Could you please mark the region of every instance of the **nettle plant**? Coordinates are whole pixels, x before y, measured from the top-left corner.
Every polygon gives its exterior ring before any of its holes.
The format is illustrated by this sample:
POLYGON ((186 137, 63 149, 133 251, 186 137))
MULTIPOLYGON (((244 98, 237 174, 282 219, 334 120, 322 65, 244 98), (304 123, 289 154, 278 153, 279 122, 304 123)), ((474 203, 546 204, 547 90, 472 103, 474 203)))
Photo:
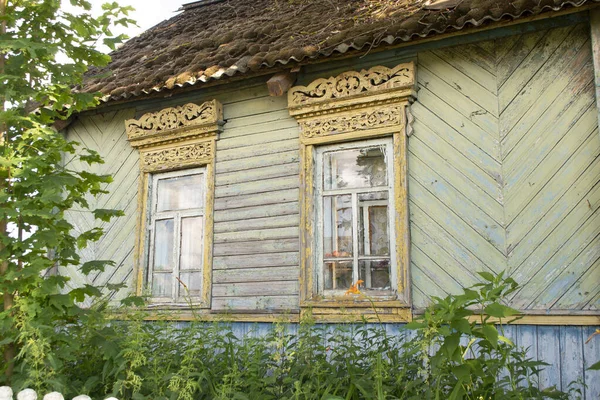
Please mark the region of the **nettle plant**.
POLYGON ((519 318, 519 312, 504 304, 504 299, 517 290, 519 285, 511 278, 504 276, 504 272, 494 275, 488 272, 478 272, 484 281, 464 290, 464 294, 449 296, 443 299, 435 298, 420 320, 409 323, 407 327, 417 332, 415 343, 422 362, 421 376, 427 388, 424 394, 436 399, 441 394, 449 399, 485 399, 576 398, 582 394, 576 385, 572 385, 569 393, 560 392, 554 387, 540 391, 538 384, 540 371, 546 363, 527 358, 526 349, 517 347, 504 333, 505 324, 519 318))
MULTIPOLYGON (((310 314, 298 324, 257 324, 256 329, 239 336, 235 334, 235 326, 225 322, 207 322, 200 319, 182 325, 166 320, 147 322, 143 309, 124 316, 123 320, 90 328, 90 324, 79 324, 74 335, 82 342, 69 367, 63 370, 63 378, 73 383, 73 392, 84 392, 94 397, 113 395, 120 398, 164 400, 221 399, 338 399, 544 399, 548 398, 571 399, 581 397, 576 385, 566 393, 553 388, 539 390, 538 375, 545 363, 528 358, 525 349, 518 348, 503 332, 504 324, 518 317, 517 311, 504 305, 504 299, 518 288, 516 283, 502 274, 481 273, 482 282, 458 295, 435 299, 420 319, 397 331, 397 326, 365 322, 330 325, 316 323, 310 314)), ((353 294, 360 291, 357 284, 353 294)))

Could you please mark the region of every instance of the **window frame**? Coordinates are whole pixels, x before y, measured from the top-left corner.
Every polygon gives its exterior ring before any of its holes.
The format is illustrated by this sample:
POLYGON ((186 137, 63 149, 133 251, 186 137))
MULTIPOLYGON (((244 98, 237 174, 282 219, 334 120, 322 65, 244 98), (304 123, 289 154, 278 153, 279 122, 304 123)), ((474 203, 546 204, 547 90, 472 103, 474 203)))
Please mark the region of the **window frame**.
MULTIPOLYGON (((181 219, 192 217, 202 217, 203 225, 206 218, 206 200, 207 195, 206 184, 206 166, 198 168, 152 173, 149 182, 150 186, 148 191, 150 207, 148 209, 148 247, 146 252, 147 256, 146 286, 151 290, 153 286, 156 231, 156 221, 174 219, 174 238, 172 254, 174 261, 173 269, 170 273, 171 277, 171 297, 161 297, 149 296, 152 304, 188 304, 188 300, 195 304, 201 301, 201 296, 181 296, 182 286, 176 277, 180 277, 181 235, 181 219), (157 211, 158 203, 158 180, 202 174, 202 188, 203 196, 202 207, 180 210, 157 211)), ((204 262, 204 242, 205 230, 203 226, 200 241, 202 259, 200 268, 187 271, 191 272, 199 272, 202 277, 205 267, 204 262)), ((170 272, 162 272, 167 274, 170 272)))
POLYGON ((360 318, 378 309, 377 318, 380 322, 395 322, 411 320, 410 267, 410 248, 408 206, 407 141, 412 132, 412 118, 409 111, 410 104, 416 97, 416 66, 414 62, 407 62, 394 67, 376 66, 360 71, 346 71, 334 77, 316 79, 305 85, 293 86, 288 93, 288 111, 299 123, 300 159, 300 300, 301 312, 310 312, 322 321, 340 321, 340 313, 348 312, 360 318), (376 138, 392 138, 394 176, 393 181, 394 194, 393 215, 394 243, 396 258, 395 262, 397 295, 394 299, 368 299, 363 296, 338 296, 329 298, 320 293, 318 287, 315 256, 317 249, 315 242, 315 186, 316 150, 320 146, 345 143, 376 138))
POLYGON ((365 290, 363 291, 375 300, 397 300, 397 295, 393 292, 397 291, 398 273, 396 266, 396 247, 394 246, 395 228, 393 213, 395 201, 394 183, 393 141, 391 137, 370 139, 345 143, 324 145, 316 147, 315 152, 316 161, 314 171, 315 191, 314 196, 315 230, 314 234, 315 242, 315 266, 316 291, 326 299, 344 298, 348 289, 324 289, 324 265, 325 261, 324 250, 324 225, 325 221, 324 198, 328 196, 345 195, 352 195, 352 225, 353 253, 352 257, 353 271, 352 283, 355 283, 358 279, 359 262, 361 257, 358 251, 359 230, 359 220, 360 204, 358 198, 359 193, 374 193, 387 191, 388 195, 387 208, 389 255, 391 292, 380 292, 376 290, 365 290), (387 184, 373 189, 365 188, 339 189, 324 189, 324 154, 360 149, 385 145, 387 184))
POLYGON ((134 279, 135 293, 139 296, 145 295, 148 279, 149 261, 148 252, 150 240, 150 225, 151 189, 153 174, 175 171, 185 172, 191 169, 201 167, 205 169, 205 195, 203 237, 203 268, 200 295, 190 303, 166 302, 156 302, 148 306, 169 309, 187 309, 191 307, 202 309, 210 309, 212 296, 213 221, 215 177, 215 166, 216 144, 224 124, 222 104, 215 99, 200 104, 190 103, 175 107, 168 107, 158 111, 143 114, 137 119, 129 119, 125 121, 125 128, 130 145, 139 151, 139 175, 136 240, 134 256, 134 279))

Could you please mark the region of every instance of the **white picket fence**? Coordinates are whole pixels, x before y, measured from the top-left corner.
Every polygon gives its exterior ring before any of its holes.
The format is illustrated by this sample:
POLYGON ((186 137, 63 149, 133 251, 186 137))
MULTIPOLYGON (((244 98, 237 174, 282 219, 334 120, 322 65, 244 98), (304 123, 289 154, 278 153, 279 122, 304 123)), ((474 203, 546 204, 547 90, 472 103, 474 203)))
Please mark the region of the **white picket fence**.
MULTIPOLYGON (((16 400, 38 400, 38 394, 32 389, 25 389, 16 394, 16 400)), ((11 388, 3 385, 0 389, 0 400, 13 400, 13 392, 11 388)), ((57 392, 45 394, 41 400, 65 400, 64 396, 57 392)), ((90 396, 84 395, 80 395, 73 398, 72 400, 91 400, 90 396)), ((111 397, 104 400, 118 400, 117 398, 111 397)))

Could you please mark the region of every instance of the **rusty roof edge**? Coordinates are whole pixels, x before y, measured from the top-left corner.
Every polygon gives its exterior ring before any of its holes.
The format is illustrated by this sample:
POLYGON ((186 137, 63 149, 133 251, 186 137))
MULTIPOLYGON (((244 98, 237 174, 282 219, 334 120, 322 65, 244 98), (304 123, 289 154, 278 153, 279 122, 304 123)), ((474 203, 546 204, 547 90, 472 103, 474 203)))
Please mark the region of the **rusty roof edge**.
POLYGON ((576 13, 584 12, 590 9, 600 7, 600 0, 594 0, 590 2, 586 0, 568 0, 561 6, 543 6, 539 12, 529 17, 522 16, 531 12, 526 10, 518 14, 505 13, 498 17, 486 16, 479 20, 466 20, 462 25, 451 25, 442 30, 433 29, 420 34, 415 33, 406 37, 386 37, 374 46, 369 41, 360 46, 344 43, 337 45, 327 52, 321 53, 311 57, 305 57, 299 60, 292 56, 287 59, 276 60, 270 64, 265 63, 261 64, 261 69, 250 74, 238 73, 237 69, 231 67, 222 69, 210 76, 202 76, 183 83, 178 83, 169 88, 163 83, 148 89, 141 90, 139 93, 127 92, 117 95, 107 95, 101 98, 101 104, 96 107, 109 106, 116 103, 121 104, 145 99, 162 92, 168 97, 174 89, 195 88, 225 84, 231 80, 222 77, 232 78, 236 76, 237 80, 265 75, 285 69, 293 60, 298 64, 313 64, 330 61, 332 59, 341 59, 355 56, 357 52, 369 47, 375 52, 383 51, 412 45, 415 41, 419 43, 442 40, 453 35, 466 35, 476 32, 495 29, 505 26, 509 26, 576 13), (490 21, 492 24, 483 28, 479 28, 490 21), (512 20, 499 23, 506 18, 511 18, 512 20), (565 5, 572 6, 565 9, 565 5), (335 52, 342 57, 335 56, 335 52), (382 45, 381 41, 387 43, 382 45))

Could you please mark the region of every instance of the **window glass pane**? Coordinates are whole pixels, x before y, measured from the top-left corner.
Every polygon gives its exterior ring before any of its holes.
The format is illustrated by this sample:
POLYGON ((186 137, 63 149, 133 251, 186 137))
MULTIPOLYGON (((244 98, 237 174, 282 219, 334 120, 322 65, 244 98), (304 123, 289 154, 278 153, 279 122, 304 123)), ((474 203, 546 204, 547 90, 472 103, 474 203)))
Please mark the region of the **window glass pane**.
POLYGON ((348 289, 352 285, 353 265, 352 261, 328 261, 324 263, 324 289, 328 290, 333 289, 348 289))
POLYGON ((324 258, 348 257, 352 257, 352 247, 353 243, 352 238, 352 199, 351 195, 343 195, 341 196, 327 196, 323 198, 324 210, 323 238, 324 242, 324 258))
POLYGON ((387 186, 387 172, 385 154, 385 146, 376 146, 359 149, 345 150, 324 153, 323 158, 324 165, 323 168, 324 172, 323 181, 325 190, 348 188, 363 188, 387 186))
POLYGON ((180 283, 178 282, 180 286, 179 290, 179 294, 180 298, 191 297, 196 297, 200 296, 202 279, 202 273, 199 271, 195 272, 182 272, 180 275, 181 282, 187 287, 185 287, 180 283))
POLYGON ((390 247, 388 223, 388 192, 379 192, 377 193, 359 194, 359 255, 390 255, 390 247))
POLYGON ((152 297, 163 297, 172 298, 172 273, 154 273, 152 280, 152 297))
POLYGON ((173 219, 168 219, 164 220, 156 220, 155 223, 154 250, 154 261, 153 270, 164 270, 168 271, 173 270, 173 258, 174 223, 173 219))
POLYGON ((389 259, 384 259, 380 260, 363 260, 359 261, 359 279, 364 281, 365 288, 370 289, 388 290, 391 289, 390 274, 390 263, 389 259))
POLYGON ((157 211, 177 210, 181 210, 193 208, 199 208, 203 206, 203 174, 195 174, 158 180, 157 190, 158 192, 157 211))
POLYGON ((203 224, 203 217, 189 217, 181 219, 181 239, 180 262, 180 270, 193 269, 198 269, 202 267, 202 246, 203 242, 202 238, 203 224))

